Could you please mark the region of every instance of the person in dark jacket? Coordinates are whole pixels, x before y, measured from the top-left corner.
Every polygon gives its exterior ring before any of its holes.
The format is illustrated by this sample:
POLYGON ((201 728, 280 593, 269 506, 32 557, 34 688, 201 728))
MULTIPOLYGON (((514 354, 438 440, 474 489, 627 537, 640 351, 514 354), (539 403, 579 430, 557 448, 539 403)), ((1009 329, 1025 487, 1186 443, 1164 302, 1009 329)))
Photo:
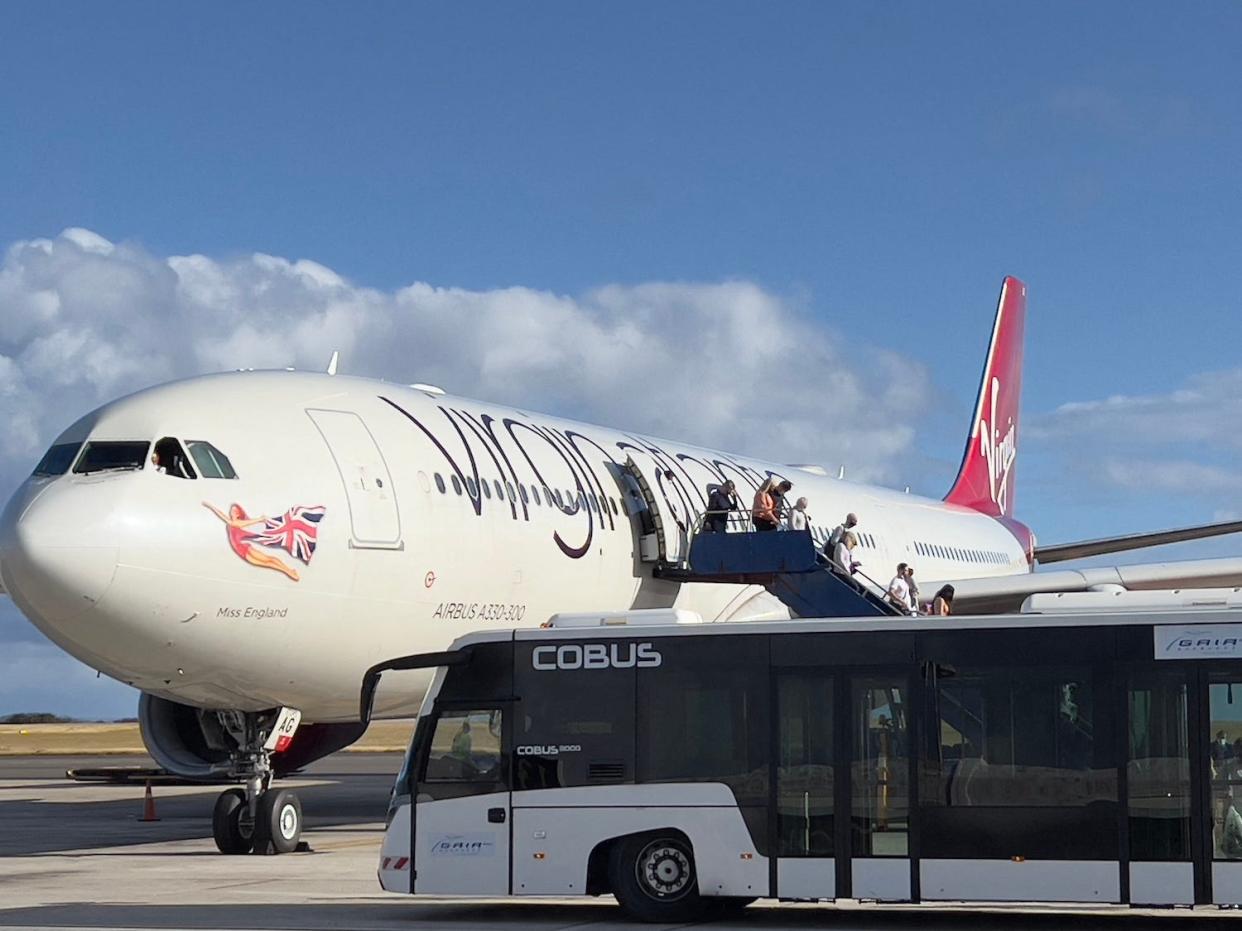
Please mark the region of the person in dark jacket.
POLYGON ((730 512, 736 510, 738 506, 735 494, 735 484, 730 480, 721 485, 716 485, 709 489, 709 495, 703 529, 707 532, 725 532, 730 512))

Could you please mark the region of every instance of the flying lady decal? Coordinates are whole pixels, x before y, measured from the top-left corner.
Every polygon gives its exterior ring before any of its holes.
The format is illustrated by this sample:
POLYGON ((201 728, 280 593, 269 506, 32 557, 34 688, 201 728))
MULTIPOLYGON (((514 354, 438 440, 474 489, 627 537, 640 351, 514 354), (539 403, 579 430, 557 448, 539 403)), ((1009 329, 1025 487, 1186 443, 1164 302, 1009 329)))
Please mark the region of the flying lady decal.
POLYGON ((276 518, 262 517, 250 518, 240 504, 232 503, 226 512, 205 501, 202 504, 225 524, 229 545, 240 558, 252 565, 281 572, 294 582, 300 579, 298 570, 278 557, 257 548, 264 547, 283 550, 308 566, 316 548, 318 526, 325 513, 324 506, 295 506, 276 518))

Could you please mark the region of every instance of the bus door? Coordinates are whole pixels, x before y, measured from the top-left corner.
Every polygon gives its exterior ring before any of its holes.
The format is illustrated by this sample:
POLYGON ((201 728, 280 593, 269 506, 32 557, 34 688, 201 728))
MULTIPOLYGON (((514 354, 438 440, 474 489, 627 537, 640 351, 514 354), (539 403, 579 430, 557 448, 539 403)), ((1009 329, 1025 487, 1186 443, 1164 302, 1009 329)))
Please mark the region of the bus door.
POLYGON ((511 809, 509 755, 512 705, 504 701, 438 703, 430 729, 429 745, 421 763, 412 812, 411 851, 414 893, 434 894, 507 895, 510 890, 510 831, 511 809))
POLYGON ((778 728, 774 788, 776 802, 777 894, 783 898, 807 899, 849 897, 891 901, 911 901, 910 813, 912 809, 911 694, 908 671, 877 671, 851 675, 836 667, 799 667, 776 670, 778 728))
POLYGON ((849 895, 854 898, 884 901, 911 901, 913 897, 910 834, 914 757, 911 727, 911 687, 908 670, 888 672, 878 671, 852 675, 846 679, 849 707, 849 733, 843 736, 848 769, 849 820, 844 826, 848 831, 849 866, 849 895))
POLYGON ((1203 825, 1202 846, 1204 866, 1210 861, 1210 903, 1235 905, 1242 904, 1242 669, 1236 663, 1232 667, 1203 668, 1199 687, 1201 702, 1198 729, 1201 740, 1198 748, 1202 793, 1207 803, 1201 817, 1203 825))
POLYGON ((1164 663, 1130 672, 1127 690, 1127 754, 1125 783, 1129 869, 1130 903, 1138 905, 1217 904, 1242 906, 1242 667, 1210 662, 1164 663))

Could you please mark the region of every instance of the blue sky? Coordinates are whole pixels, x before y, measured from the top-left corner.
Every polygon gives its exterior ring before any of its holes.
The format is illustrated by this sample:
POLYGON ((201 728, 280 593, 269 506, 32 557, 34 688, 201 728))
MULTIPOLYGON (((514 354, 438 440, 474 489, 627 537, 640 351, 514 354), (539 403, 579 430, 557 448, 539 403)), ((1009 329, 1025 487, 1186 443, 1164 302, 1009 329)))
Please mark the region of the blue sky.
MULTIPOLYGON (((859 377, 890 378, 878 357, 892 351, 927 371, 922 404, 885 403, 860 418, 914 433, 882 461, 885 480, 938 495, 957 465, 1001 276, 1018 274, 1030 287, 1018 512, 1049 542, 1238 516, 1242 482, 1237 441, 1239 234, 1242 7, 1215 2, 1173 11, 1160 5, 1052 3, 1022 9, 988 4, 711 4, 217 4, 195 9, 151 3, 10 5, 0 39, 0 248, 82 227, 155 260, 199 253, 228 268, 256 253, 315 261, 356 287, 389 293, 415 282, 481 293, 519 286, 579 300, 599 287, 748 282, 782 305, 787 326, 817 328, 859 377)), ((1238 540, 1180 548, 1173 555, 1234 554, 1238 540)), ((530 390, 551 409, 576 414, 574 396, 530 390)), ((642 410, 608 409, 620 425, 643 424, 642 410)), ((0 321, 25 312, 0 298, 0 321)), ((816 393, 819 375, 788 389, 816 393)), ((0 495, 21 477, 13 464, 0 495)), ((0 347, 20 364, 22 346, 0 347)))

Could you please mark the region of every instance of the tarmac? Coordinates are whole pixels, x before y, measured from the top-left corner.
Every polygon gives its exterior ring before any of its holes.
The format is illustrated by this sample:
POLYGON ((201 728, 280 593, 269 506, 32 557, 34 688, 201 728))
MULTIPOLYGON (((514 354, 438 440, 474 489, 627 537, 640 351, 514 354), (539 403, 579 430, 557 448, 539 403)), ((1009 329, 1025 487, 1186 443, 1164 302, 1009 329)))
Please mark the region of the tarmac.
MULTIPOLYGON (((408 929, 596 929, 645 927, 626 922, 611 898, 550 900, 471 900, 402 896, 381 892, 376 881, 377 858, 389 790, 400 761, 398 754, 353 753, 331 756, 281 784, 296 789, 304 806, 308 852, 279 856, 222 856, 211 839, 211 808, 220 787, 159 786, 154 790, 158 822, 141 822, 143 786, 74 783, 64 778, 66 768, 153 764, 143 757, 7 757, 0 760, 0 928, 117 929, 408 929)), ((1237 911, 1199 910, 1157 914, 1108 907, 1075 912, 1042 906, 1008 911, 879 906, 864 904, 826 905, 760 902, 713 928, 812 929, 1014 929, 1018 931, 1221 927, 1219 921, 1242 921, 1237 911)))

